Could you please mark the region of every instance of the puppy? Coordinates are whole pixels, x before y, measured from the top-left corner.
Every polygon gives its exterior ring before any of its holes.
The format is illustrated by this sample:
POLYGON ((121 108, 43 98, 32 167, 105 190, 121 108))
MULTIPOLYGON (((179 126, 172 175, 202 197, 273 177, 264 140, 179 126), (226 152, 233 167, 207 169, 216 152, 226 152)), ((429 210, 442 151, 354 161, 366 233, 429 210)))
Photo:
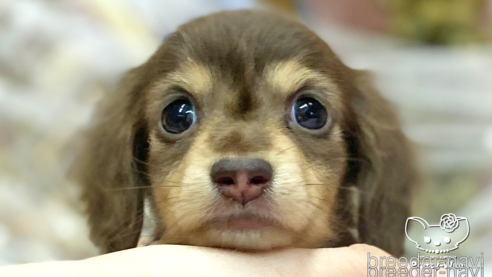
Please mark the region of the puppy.
POLYGON ((401 255, 403 250, 404 222, 409 215, 410 191, 415 174, 409 148, 390 105, 371 86, 365 73, 353 70, 344 65, 321 39, 297 21, 268 13, 248 11, 234 11, 215 14, 191 21, 166 38, 154 55, 145 63, 126 74, 115 93, 104 98, 87 133, 84 147, 77 159, 76 175, 83 188, 83 198, 87 204, 92 239, 105 253, 135 247, 142 229, 144 200, 149 202, 155 217, 156 227, 153 237, 154 243, 195 245, 257 251, 285 247, 331 247, 362 243, 374 245, 394 255, 401 255))

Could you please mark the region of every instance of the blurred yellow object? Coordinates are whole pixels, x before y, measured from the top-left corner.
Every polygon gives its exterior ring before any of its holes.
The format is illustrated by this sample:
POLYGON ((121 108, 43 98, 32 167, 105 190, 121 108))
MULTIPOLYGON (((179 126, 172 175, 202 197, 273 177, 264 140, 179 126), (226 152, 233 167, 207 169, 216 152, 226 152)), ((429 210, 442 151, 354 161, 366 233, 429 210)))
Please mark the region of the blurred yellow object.
POLYGON ((260 3, 266 4, 271 7, 274 8, 280 8, 280 10, 287 13, 292 15, 296 15, 296 9, 294 4, 294 0, 261 0, 260 3))
POLYGON ((122 1, 112 0, 99 1, 97 0, 88 0, 83 3, 97 15, 101 21, 105 22, 107 26, 113 30, 124 43, 126 45, 136 50, 137 55, 136 59, 142 61, 147 58, 148 54, 154 50, 160 42, 144 23, 139 20, 132 11, 127 8, 122 1))
POLYGON ((485 24, 480 24, 484 19, 483 9, 485 9, 486 4, 486 0, 380 0, 390 13, 389 30, 397 34, 423 41, 430 44, 463 44, 486 40, 486 31, 490 31, 490 27, 485 24))

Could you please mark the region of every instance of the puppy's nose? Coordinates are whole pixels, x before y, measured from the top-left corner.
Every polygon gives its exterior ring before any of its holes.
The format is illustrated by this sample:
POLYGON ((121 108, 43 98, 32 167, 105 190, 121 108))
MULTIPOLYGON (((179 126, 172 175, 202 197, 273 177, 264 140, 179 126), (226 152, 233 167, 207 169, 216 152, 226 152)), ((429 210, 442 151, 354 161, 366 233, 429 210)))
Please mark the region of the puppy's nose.
POLYGON ((211 179, 219 188, 223 196, 224 196, 244 205, 251 201, 256 199, 262 195, 265 188, 269 185, 272 178, 272 169, 270 164, 265 160, 257 158, 250 159, 224 159, 220 160, 213 165, 211 171, 211 179))

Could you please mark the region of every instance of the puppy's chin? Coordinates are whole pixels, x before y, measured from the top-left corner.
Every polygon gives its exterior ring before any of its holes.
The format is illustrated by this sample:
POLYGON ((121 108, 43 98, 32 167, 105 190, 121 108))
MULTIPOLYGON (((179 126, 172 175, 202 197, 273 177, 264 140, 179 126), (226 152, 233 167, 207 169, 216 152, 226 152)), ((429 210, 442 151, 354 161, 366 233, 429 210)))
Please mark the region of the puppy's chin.
POLYGON ((286 247, 293 244, 293 237, 289 232, 277 227, 271 226, 253 230, 234 230, 212 229, 206 232, 206 239, 215 247, 230 248, 249 251, 267 250, 277 248, 286 247))
POLYGON ((260 251, 292 246, 294 245, 294 240, 295 234, 278 226, 271 225, 269 226, 265 225, 258 228, 235 229, 233 228, 223 228, 222 226, 212 225, 203 230, 196 232, 188 236, 185 240, 175 239, 166 236, 162 237, 159 243, 168 244, 185 244, 201 246, 225 248, 247 251, 260 251))
MULTIPOLYGON (((276 218, 268 211, 259 209, 256 204, 255 208, 238 210, 227 215, 221 214, 216 214, 192 231, 187 231, 172 229, 165 232, 158 243, 169 244, 184 244, 213 247, 226 248, 247 251, 260 251, 286 247, 305 247, 309 248, 318 247, 322 247, 327 238, 331 236, 330 228, 325 227, 322 231, 313 229, 318 226, 309 225, 299 229, 296 229, 289 218, 276 218)), ((319 218, 318 222, 327 220, 319 218)))
MULTIPOLYGON (((279 221, 265 213, 240 212, 226 216, 218 216, 207 222, 207 226, 204 232, 203 238, 209 246, 238 249, 243 250, 265 250, 292 245, 292 234, 279 221)), ((190 242, 194 244, 198 243, 201 239, 190 242)))

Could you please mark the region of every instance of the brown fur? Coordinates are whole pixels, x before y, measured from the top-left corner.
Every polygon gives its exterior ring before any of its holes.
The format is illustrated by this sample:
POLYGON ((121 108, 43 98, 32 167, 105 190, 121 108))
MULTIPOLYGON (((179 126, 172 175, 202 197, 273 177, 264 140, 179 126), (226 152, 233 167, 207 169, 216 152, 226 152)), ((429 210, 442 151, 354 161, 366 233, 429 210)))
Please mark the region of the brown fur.
POLYGON ((143 198, 150 199, 158 224, 153 238, 160 243, 188 244, 249 250, 262 250, 280 247, 330 247, 362 242, 377 246, 395 255, 402 255, 404 223, 409 211, 410 191, 415 175, 408 147, 392 109, 369 83, 367 74, 346 67, 322 40, 300 23, 276 15, 246 11, 220 13, 197 19, 182 26, 166 40, 149 61, 128 73, 115 93, 105 98, 88 133, 85 147, 78 160, 76 173, 84 189, 84 199, 87 203, 92 240, 106 252, 135 247, 142 227, 143 198), (274 176, 272 188, 262 197, 243 207, 222 199, 211 182, 209 173, 214 161, 232 157, 252 157, 265 159, 272 165, 274 176), (303 89, 315 90, 316 98, 328 109, 332 122, 328 130, 310 133, 286 119, 296 91, 303 89), (198 113, 198 122, 190 130, 178 135, 165 134, 158 126, 162 109, 179 94, 178 90, 185 90, 191 95, 198 113), (278 223, 278 227, 262 232, 227 232, 213 227, 218 217, 243 213, 244 209, 278 223))

